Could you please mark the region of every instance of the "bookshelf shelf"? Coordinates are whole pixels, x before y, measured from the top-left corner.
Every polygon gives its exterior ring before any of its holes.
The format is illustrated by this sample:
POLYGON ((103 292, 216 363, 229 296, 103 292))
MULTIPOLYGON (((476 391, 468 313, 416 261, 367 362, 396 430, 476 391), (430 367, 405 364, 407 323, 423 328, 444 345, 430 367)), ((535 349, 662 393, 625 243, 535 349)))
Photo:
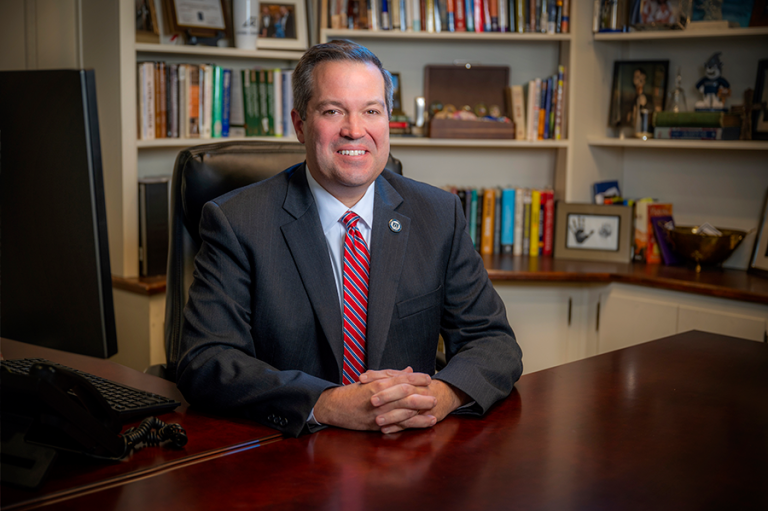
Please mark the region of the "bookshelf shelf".
POLYGON ((299 51, 267 50, 246 50, 228 47, 224 48, 220 47, 177 45, 171 45, 147 43, 135 43, 136 54, 178 55, 201 56, 207 56, 220 58, 224 57, 248 59, 270 59, 299 60, 303 52, 299 51))
POLYGON ((336 37, 356 39, 409 40, 442 40, 465 41, 501 41, 505 42, 516 41, 539 41, 543 42, 562 41, 570 41, 571 33, 558 34, 524 33, 511 32, 507 33, 491 32, 439 32, 435 33, 425 32, 407 32, 387 30, 377 30, 323 29, 321 33, 321 39, 327 41, 336 37))
POLYGON ((216 138, 171 138, 148 140, 137 140, 137 149, 166 148, 183 148, 206 144, 230 142, 235 141, 261 141, 287 143, 299 143, 295 137, 268 137, 238 137, 216 138))
POLYGON ((644 31, 624 33, 600 33, 594 34, 594 41, 632 41, 655 40, 677 39, 714 38, 757 37, 763 37, 768 36, 768 27, 755 27, 751 28, 735 28, 723 30, 675 30, 653 31, 644 31))
POLYGON ((728 150, 754 150, 763 151, 768 150, 768 141, 742 141, 738 140, 728 141, 679 140, 659 140, 651 139, 647 140, 633 139, 623 139, 603 137, 588 137, 588 144, 589 146, 606 147, 641 148, 657 149, 661 148, 668 149, 689 149, 728 150))

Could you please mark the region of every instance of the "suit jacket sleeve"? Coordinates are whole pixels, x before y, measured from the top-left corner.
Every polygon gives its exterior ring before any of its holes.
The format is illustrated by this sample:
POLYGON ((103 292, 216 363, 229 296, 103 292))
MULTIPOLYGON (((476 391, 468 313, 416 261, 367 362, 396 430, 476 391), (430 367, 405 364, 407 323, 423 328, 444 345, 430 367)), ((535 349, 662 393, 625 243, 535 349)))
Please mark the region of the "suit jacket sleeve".
POLYGON ((176 383, 191 404, 216 411, 231 413, 250 418, 294 437, 306 430, 306 421, 319 396, 325 390, 338 385, 298 370, 279 370, 256 357, 251 331, 251 295, 254 290, 251 275, 251 263, 236 233, 220 207, 213 201, 204 206, 200 227, 200 232, 203 243, 195 262, 195 279, 190 289, 181 339, 180 357, 176 383))
POLYGON ((445 294, 441 326, 441 332, 446 346, 447 366, 437 374, 436 378, 451 384, 468 394, 476 402, 473 406, 460 409, 458 413, 484 414, 496 401, 507 396, 522 373, 522 352, 509 325, 504 304, 490 282, 481 257, 476 251, 466 230, 466 221, 458 198, 456 198, 454 213, 454 232, 451 252, 445 279, 445 294))

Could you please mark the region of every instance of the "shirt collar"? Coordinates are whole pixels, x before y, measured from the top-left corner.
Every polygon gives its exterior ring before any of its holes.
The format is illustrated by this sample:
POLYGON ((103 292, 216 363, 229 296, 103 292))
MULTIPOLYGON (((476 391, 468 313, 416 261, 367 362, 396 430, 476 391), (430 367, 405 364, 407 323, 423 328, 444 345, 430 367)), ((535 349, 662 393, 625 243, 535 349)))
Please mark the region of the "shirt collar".
POLYGON ((318 212, 324 233, 327 233, 340 219, 346 212, 350 210, 356 213, 370 230, 372 227, 373 211, 375 191, 375 180, 369 186, 364 195, 352 208, 348 208, 320 185, 313 177, 305 165, 305 171, 308 184, 317 205, 318 212))

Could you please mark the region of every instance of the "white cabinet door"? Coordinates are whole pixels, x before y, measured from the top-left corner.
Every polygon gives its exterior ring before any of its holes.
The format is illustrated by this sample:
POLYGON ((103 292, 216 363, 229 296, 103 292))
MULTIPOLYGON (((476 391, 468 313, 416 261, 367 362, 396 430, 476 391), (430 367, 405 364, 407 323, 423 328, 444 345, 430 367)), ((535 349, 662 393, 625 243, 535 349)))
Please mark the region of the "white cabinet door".
POLYGON ((569 362, 569 309, 574 299, 579 300, 582 292, 579 287, 557 286, 539 283, 533 284, 494 282, 494 286, 505 304, 509 321, 523 352, 524 374, 544 369, 569 362))
MULTIPOLYGON (((678 332, 683 332, 691 330, 699 330, 763 342, 765 338, 768 321, 768 307, 748 303, 717 300, 725 303, 703 303, 701 305, 681 304, 679 308, 678 325, 678 332)), ((709 299, 713 302, 716 299, 709 299)))
POLYGON ((677 333, 677 324, 678 304, 657 290, 611 284, 605 292, 601 293, 600 300, 598 331, 598 353, 600 354, 668 336, 677 333))

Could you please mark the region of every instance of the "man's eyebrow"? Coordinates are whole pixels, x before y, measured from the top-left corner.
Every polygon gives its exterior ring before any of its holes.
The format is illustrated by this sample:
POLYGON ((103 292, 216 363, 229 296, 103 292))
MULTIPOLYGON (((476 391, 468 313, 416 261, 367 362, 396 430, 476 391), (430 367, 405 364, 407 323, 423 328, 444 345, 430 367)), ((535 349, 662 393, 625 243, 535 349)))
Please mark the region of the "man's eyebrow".
MULTIPOLYGON (((342 101, 332 100, 326 100, 318 103, 316 108, 319 110, 332 106, 344 110, 345 106, 342 101)), ((381 100, 369 100, 364 106, 365 108, 369 107, 373 105, 379 106, 385 109, 386 105, 385 102, 381 100)))

